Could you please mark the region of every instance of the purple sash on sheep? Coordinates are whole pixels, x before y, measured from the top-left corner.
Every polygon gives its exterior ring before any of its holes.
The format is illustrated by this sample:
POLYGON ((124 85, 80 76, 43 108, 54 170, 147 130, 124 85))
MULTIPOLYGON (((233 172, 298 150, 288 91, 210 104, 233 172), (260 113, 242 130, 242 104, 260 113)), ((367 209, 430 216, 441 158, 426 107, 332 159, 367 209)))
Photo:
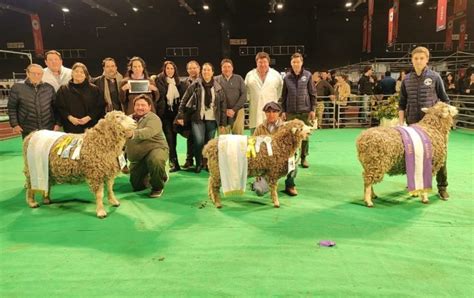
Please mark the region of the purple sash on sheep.
POLYGON ((407 176, 407 183, 410 194, 418 194, 421 192, 431 190, 432 184, 432 145, 430 139, 420 127, 416 125, 412 125, 408 127, 397 127, 397 129, 401 135, 404 144, 405 152, 405 160, 407 176))

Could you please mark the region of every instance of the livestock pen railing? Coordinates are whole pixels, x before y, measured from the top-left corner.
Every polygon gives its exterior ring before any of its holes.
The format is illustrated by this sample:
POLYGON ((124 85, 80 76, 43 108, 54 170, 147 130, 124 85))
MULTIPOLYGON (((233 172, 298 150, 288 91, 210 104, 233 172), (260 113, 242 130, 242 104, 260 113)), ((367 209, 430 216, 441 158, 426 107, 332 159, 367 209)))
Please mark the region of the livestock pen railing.
MULTIPOLYGON (((320 108, 324 105, 323 111, 318 113, 318 107, 316 110, 316 116, 320 118, 319 123, 322 128, 366 127, 378 125, 378 119, 374 119, 373 112, 381 105, 388 104, 388 98, 391 95, 372 95, 368 96, 350 95, 347 99, 347 105, 338 104, 337 97, 323 96, 317 98, 320 108)), ((450 95, 451 104, 459 109, 459 114, 455 119, 454 128, 461 128, 474 129, 474 95, 450 95)), ((7 106, 10 89, 0 88, 0 121, 4 121, 8 120, 7 106)), ((245 125, 248 129, 248 112, 249 106, 247 102, 244 107, 245 111, 245 125)))

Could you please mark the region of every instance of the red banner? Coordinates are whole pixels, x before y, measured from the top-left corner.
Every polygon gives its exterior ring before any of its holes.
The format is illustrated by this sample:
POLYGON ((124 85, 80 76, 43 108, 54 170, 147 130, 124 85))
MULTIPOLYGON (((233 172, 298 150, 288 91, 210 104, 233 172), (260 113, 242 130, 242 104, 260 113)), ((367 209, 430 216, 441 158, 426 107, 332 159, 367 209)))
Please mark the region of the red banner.
POLYGON ((389 9, 388 18, 388 37, 387 42, 388 46, 391 46, 393 43, 393 27, 394 13, 394 9, 393 7, 389 9))
POLYGON ((374 0, 368 0, 368 14, 367 33, 367 53, 371 53, 371 44, 372 26, 372 18, 374 10, 374 0))
POLYGON ((459 16, 465 14, 465 13, 467 9, 467 0, 454 0, 454 8, 453 13, 455 16, 459 16))
POLYGON ((453 46, 452 38, 453 30, 453 24, 454 20, 452 16, 448 18, 446 33, 446 37, 445 46, 446 50, 452 50, 453 46))
POLYGON ((398 28, 399 10, 399 0, 394 0, 393 3, 393 10, 394 8, 393 17, 393 42, 397 42, 396 41, 398 37, 398 28))
POLYGON ((374 0, 368 0, 368 15, 370 19, 373 15, 374 9, 374 0))
POLYGON ((363 21, 363 27, 362 32, 363 34, 362 39, 363 37, 362 44, 362 52, 365 52, 367 49, 367 27, 368 23, 367 20, 367 16, 364 16, 363 21))
POLYGON ((39 16, 36 14, 31 14, 30 16, 31 20, 33 35, 35 51, 36 56, 42 56, 44 52, 43 41, 40 22, 39 16))
POLYGON ((464 17, 460 22, 459 36, 459 40, 458 49, 459 50, 463 51, 465 48, 466 27, 466 18, 464 17))
POLYGON ((436 32, 438 32, 446 29, 446 22, 447 4, 447 0, 438 0, 437 13, 436 28, 436 32))

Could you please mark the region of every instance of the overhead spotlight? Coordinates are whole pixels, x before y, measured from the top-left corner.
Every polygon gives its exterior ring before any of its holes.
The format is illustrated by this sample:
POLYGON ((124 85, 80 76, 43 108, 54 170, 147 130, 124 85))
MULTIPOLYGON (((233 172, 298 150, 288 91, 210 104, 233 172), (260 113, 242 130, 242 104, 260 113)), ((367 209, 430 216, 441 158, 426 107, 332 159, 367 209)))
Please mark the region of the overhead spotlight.
POLYGON ((272 23, 272 19, 268 19, 270 20, 267 22, 272 23))
POLYGON ((132 7, 132 9, 134 12, 138 12, 139 9, 136 7, 132 7))
POLYGON ((349 18, 345 18, 345 21, 348 22, 349 22, 349 18))
POLYGON ((417 0, 416 5, 419 6, 423 4, 424 4, 424 0, 417 0))
POLYGON ((68 8, 64 7, 63 6, 62 11, 65 13, 71 12, 70 11, 68 8))
POLYGON ((346 9, 347 8, 351 7, 353 3, 351 2, 346 2, 345 5, 346 9))
POLYGON ((208 4, 204 4, 203 7, 204 10, 209 10, 209 8, 210 8, 208 4))
POLYGON ((276 7, 278 7, 276 8, 280 10, 283 9, 283 3, 278 3, 276 7))
POLYGON ((199 25, 202 23, 198 20, 197 23, 199 25))

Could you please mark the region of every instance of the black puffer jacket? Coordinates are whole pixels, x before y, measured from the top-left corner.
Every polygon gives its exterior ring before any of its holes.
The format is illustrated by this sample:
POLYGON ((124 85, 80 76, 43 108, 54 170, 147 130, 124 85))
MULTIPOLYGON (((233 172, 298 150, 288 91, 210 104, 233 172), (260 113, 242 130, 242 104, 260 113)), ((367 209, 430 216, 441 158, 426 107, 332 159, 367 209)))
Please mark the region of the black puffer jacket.
POLYGON ((44 129, 53 129, 53 127, 56 122, 54 116, 53 104, 55 97, 55 91, 53 87, 47 83, 41 83, 35 86, 28 79, 24 82, 14 84, 11 89, 8 104, 8 112, 10 124, 13 128, 18 125, 22 126, 24 136, 35 130, 44 129))

